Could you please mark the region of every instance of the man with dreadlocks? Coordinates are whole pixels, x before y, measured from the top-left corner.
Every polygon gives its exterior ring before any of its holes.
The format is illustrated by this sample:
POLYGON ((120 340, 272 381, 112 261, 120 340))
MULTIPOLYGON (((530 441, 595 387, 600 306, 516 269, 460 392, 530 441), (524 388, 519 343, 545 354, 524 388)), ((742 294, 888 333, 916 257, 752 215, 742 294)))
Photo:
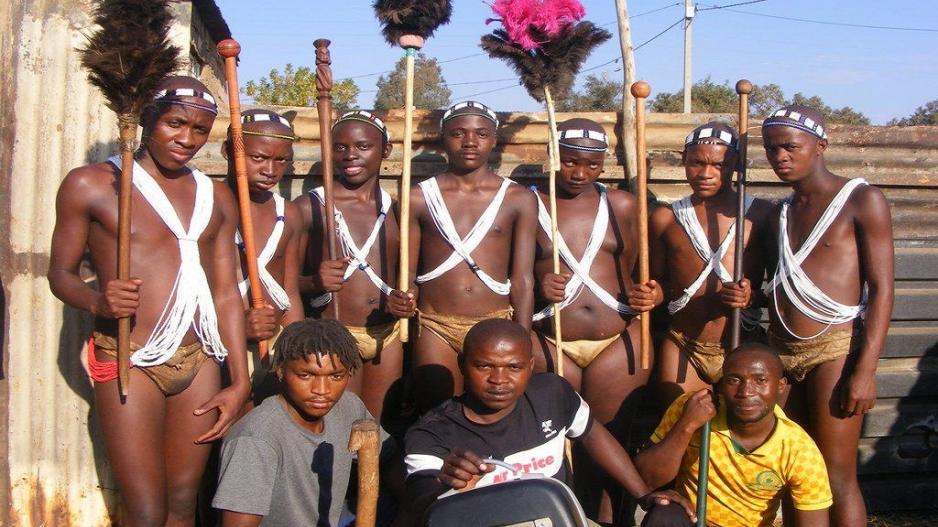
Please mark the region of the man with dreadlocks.
POLYGON ((666 207, 658 207, 650 218, 651 274, 655 279, 636 288, 630 301, 637 310, 646 311, 667 299, 670 316, 669 332, 658 350, 659 374, 665 406, 682 394, 707 388, 721 379, 723 362, 730 340, 730 313, 733 308, 742 308, 744 336, 759 329, 760 310, 751 308, 751 284, 761 284, 764 273, 765 247, 768 237, 768 222, 771 206, 768 202, 747 197, 744 239, 744 279, 737 285, 729 269, 733 269, 738 196, 731 183, 738 161, 738 138, 734 129, 721 122, 709 122, 694 129, 686 138, 682 159, 686 178, 693 193, 666 207))
POLYGON ((333 158, 337 176, 334 191, 337 230, 345 258, 328 260, 324 244, 317 241, 328 239, 324 234, 325 193, 321 185, 296 200, 313 243, 304 250, 309 275, 302 278, 304 290, 312 296, 310 303, 323 317, 338 318, 355 337, 363 363, 361 370, 351 379, 349 389, 361 396, 371 414, 380 418, 388 389, 403 373, 403 350, 398 334, 398 318, 412 316, 414 309, 414 295, 394 290, 389 284, 397 274, 400 230, 397 211, 389 194, 381 188, 378 178, 382 162, 391 153, 390 135, 383 121, 369 112, 360 110, 343 114, 332 127, 333 158), (331 302, 334 294, 339 296, 340 312, 336 315, 331 302))
MULTIPOLYGON (((632 274, 637 256, 636 200, 629 192, 608 188, 597 180, 602 173, 609 141, 602 126, 588 119, 574 118, 559 124, 560 168, 557 180, 558 247, 563 265, 561 274, 553 274, 551 220, 547 205, 549 197, 547 181, 537 187, 540 229, 538 236, 535 275, 541 278, 538 289, 547 304, 534 315, 535 331, 533 335, 536 370, 557 371, 553 363, 557 356, 553 339, 553 303, 559 303, 562 310, 564 376, 589 404, 597 421, 605 426, 620 441, 625 442, 635 406, 626 402, 634 391, 647 383, 650 372, 637 367, 638 333, 632 309, 623 302, 632 286, 632 274)), ((593 502, 585 504, 588 512, 609 522, 608 512, 597 515, 595 511, 609 497, 599 498, 601 493, 620 493, 620 489, 579 447, 574 450, 576 489, 581 498, 593 502)))
POLYGON ((791 104, 774 112, 762 123, 763 141, 767 159, 780 180, 792 186, 794 193, 781 204, 771 232, 777 233, 778 263, 765 290, 770 302, 769 342, 779 351, 788 376, 793 382, 786 409, 815 439, 827 464, 834 501, 831 511, 831 524, 840 527, 866 524, 866 512, 856 475, 856 454, 864 415, 873 407, 876 399, 875 372, 891 318, 894 294, 893 285, 894 254, 889 206, 882 192, 859 178, 849 179, 835 175, 826 168, 824 156, 828 144, 826 124, 821 113, 811 108, 791 104))
MULTIPOLYGON (((234 426, 222 445, 219 483, 212 505, 222 511, 222 527, 326 525, 338 525, 348 486, 353 454, 348 449, 351 427, 356 420, 372 418, 362 401, 346 388, 353 373, 361 367, 362 362, 355 339, 338 321, 307 319, 286 327, 277 342, 273 365, 281 384, 280 395, 268 398, 248 413, 234 426)), ((403 478, 401 460, 387 434, 382 429, 382 476, 403 478)))
MULTIPOLYGON (((276 338, 283 327, 303 318, 303 309, 300 301, 297 280, 299 273, 299 241, 302 234, 302 225, 297 207, 272 190, 281 180, 292 159, 295 136, 290 122, 275 112, 257 109, 242 112, 244 148, 250 195, 250 206, 255 238, 258 242, 258 269, 266 306, 256 309, 250 307, 248 296, 249 283, 240 229, 234 238, 242 258, 240 292, 245 301, 245 329, 250 348, 255 352, 259 341, 276 338)), ((222 155, 228 162, 229 185, 234 193, 234 157, 230 139, 222 144, 222 155)), ((254 354, 255 372, 264 372, 259 366, 258 357, 254 354)))
POLYGON ((48 279, 53 293, 67 304, 94 314, 94 335, 88 345, 87 360, 94 387, 96 406, 110 465, 121 491, 127 525, 180 525, 193 523, 197 491, 213 442, 225 435, 251 391, 246 365, 243 310, 237 293, 237 254, 233 243, 238 219, 237 206, 229 188, 186 165, 207 141, 218 109, 204 84, 190 77, 169 77, 161 83, 155 99, 142 113, 143 139, 135 157, 130 280, 116 280, 118 213, 116 182, 120 174, 118 158, 70 171, 58 191, 48 279), (131 393, 123 399, 117 388, 116 338, 118 318, 133 316, 134 323, 131 334, 131 393), (78 271, 87 248, 97 274, 98 289, 88 286, 78 271), (222 390, 219 366, 227 357, 230 386, 222 390))
POLYGON ((416 283, 419 287, 418 306, 418 333, 414 350, 414 371, 418 406, 424 411, 461 392, 463 384, 457 361, 466 333, 479 321, 492 318, 512 319, 530 329, 533 312, 533 267, 537 215, 536 196, 525 188, 497 175, 488 167, 488 159, 497 141, 498 120, 495 112, 479 102, 467 101, 452 105, 441 119, 442 144, 448 159, 448 171, 422 182, 411 193, 411 261, 417 265, 416 283))

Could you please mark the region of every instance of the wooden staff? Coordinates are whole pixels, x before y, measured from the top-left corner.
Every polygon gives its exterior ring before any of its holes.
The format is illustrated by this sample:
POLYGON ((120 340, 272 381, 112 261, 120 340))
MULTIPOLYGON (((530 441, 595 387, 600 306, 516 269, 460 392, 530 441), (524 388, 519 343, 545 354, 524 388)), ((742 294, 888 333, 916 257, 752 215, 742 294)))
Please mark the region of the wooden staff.
MULTIPOLYGON (((651 89, 650 85, 644 81, 638 81, 631 85, 631 93, 636 100, 636 136, 637 176, 638 222, 639 230, 639 282, 643 284, 648 282, 650 278, 649 261, 648 234, 647 174, 645 126, 645 99, 650 95, 651 89)), ((640 342, 640 363, 643 370, 651 367, 651 311, 640 314, 641 331, 640 342)))
POLYGON ((380 439, 378 425, 372 419, 360 419, 353 423, 349 440, 348 448, 350 452, 357 452, 358 464, 358 495, 355 526, 360 527, 374 527, 376 520, 377 502, 379 490, 379 465, 380 439))
MULTIPOLYGON (((400 38, 399 44, 405 49, 406 82, 405 87, 405 112, 403 146, 403 159, 402 172, 399 195, 401 213, 400 218, 400 244, 398 289, 405 293, 410 289, 409 229, 410 217, 411 160, 412 156, 413 118, 414 105, 413 101, 414 87, 414 69, 417 52, 424 44, 424 39, 417 35, 405 35, 400 38)), ((409 320, 403 319, 400 324, 399 335, 401 342, 409 342, 409 320)))
MULTIPOLYGON (((331 58, 328 46, 332 43, 327 39, 318 39, 314 41, 316 61, 317 109, 319 120, 323 187, 324 191, 324 220, 327 239, 329 260, 334 260, 338 258, 337 251, 335 215, 334 190, 334 180, 332 156, 332 99, 331 92, 333 85, 333 80, 331 68, 331 58)), ((332 307, 334 311, 335 319, 339 318, 339 296, 336 292, 332 297, 332 307)))
MULTIPOLYGON (((748 97, 752 90, 752 85, 750 81, 744 79, 737 82, 735 91, 739 94, 738 141, 739 163, 738 167, 737 186, 738 199, 737 206, 734 260, 734 272, 733 279, 738 284, 743 278, 744 254, 744 242, 747 164, 748 130, 748 97)), ((731 349, 735 349, 741 342, 741 308, 733 308, 731 316, 731 349)))
MULTIPOLYGON (((552 234, 552 246, 553 274, 560 274, 559 233, 556 197, 556 174, 560 170, 559 151, 559 138, 557 132, 557 127, 554 103, 549 88, 545 86, 544 91, 549 123, 548 129, 549 139, 548 151, 549 155, 549 199, 552 234)), ((557 374, 562 377, 564 373, 564 363, 562 349, 563 345, 561 323, 561 311, 559 303, 553 303, 553 316, 555 343, 557 362, 557 374)))
MULTIPOLYGON (((130 280, 130 242, 132 211, 133 176, 134 162, 134 146, 138 121, 137 116, 124 115, 118 116, 119 128, 119 141, 121 156, 121 171, 119 185, 118 224, 118 237, 117 248, 118 252, 117 275, 118 280, 130 280)), ((126 398, 129 392, 130 374, 130 349, 131 317, 123 317, 118 320, 118 340, 117 353, 119 388, 121 396, 126 398)))
MULTIPOLYGON (((225 63, 226 86, 229 100, 230 128, 230 135, 235 171, 240 218, 240 226, 250 287, 251 306, 255 309, 263 308, 265 304, 258 272, 257 257, 253 225, 250 208, 251 204, 242 130, 240 103, 240 94, 237 76, 237 59, 241 49, 240 45, 235 39, 227 39, 218 43, 217 50, 225 63)), ((258 349, 261 361, 265 361, 268 354, 267 340, 258 341, 258 349)))

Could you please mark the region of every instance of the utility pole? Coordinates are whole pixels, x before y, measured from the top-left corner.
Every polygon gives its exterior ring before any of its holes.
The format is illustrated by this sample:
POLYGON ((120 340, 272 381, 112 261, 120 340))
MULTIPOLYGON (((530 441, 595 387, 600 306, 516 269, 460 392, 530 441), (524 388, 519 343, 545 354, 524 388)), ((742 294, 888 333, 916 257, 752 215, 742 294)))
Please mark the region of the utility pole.
POLYGON ((632 46, 629 17, 626 0, 616 0, 618 26, 621 52, 623 60, 623 90, 622 111, 623 115, 621 132, 623 151, 625 159, 625 171, 630 185, 636 184, 637 168, 637 162, 635 133, 635 103, 629 87, 635 82, 635 68, 634 51, 632 46))
POLYGON ((691 63, 692 47, 691 43, 692 33, 692 23, 696 9, 693 0, 685 0, 684 39, 684 76, 683 91, 683 113, 687 114, 691 113, 692 103, 692 82, 691 63))

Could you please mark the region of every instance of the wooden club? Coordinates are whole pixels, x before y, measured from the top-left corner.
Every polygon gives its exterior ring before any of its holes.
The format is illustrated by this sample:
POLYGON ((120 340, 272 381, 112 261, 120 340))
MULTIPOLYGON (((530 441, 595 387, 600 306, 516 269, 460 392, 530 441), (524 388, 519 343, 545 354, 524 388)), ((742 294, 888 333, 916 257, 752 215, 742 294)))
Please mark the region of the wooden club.
POLYGON ((374 527, 376 521, 377 503, 379 491, 379 470, 380 436, 377 423, 370 419, 361 419, 353 422, 348 447, 350 452, 357 452, 358 462, 358 495, 355 526, 360 527, 374 527))
MULTIPOLYGON (((227 39, 218 43, 217 48, 218 54, 224 58, 226 81, 229 103, 230 125, 230 137, 235 171, 240 220, 240 229, 244 246, 244 252, 250 287, 250 296, 251 306, 257 310, 265 305, 259 275, 253 224, 250 208, 250 196, 241 120, 240 95, 237 74, 237 59, 241 49, 240 45, 235 39, 227 39)), ((268 350, 267 341, 260 341, 258 348, 261 361, 266 361, 268 350)))
MULTIPOLYGON (((650 278, 649 261, 648 221, 647 177, 647 159, 645 129, 645 99, 650 95, 651 89, 650 85, 644 81, 637 81, 631 85, 631 93, 636 100, 636 138, 637 178, 638 219, 639 235, 639 282, 643 284, 648 282, 650 278)), ((640 315, 641 332, 640 339, 640 364, 643 369, 648 369, 651 365, 651 313, 647 312, 640 315)))

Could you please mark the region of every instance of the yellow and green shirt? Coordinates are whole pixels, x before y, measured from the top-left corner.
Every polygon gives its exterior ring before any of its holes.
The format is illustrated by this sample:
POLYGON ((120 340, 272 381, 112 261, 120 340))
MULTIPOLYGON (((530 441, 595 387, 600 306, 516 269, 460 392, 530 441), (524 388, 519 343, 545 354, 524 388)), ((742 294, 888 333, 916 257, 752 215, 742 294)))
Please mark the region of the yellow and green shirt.
MULTIPOLYGON (((825 464, 819 449, 808 434, 776 405, 774 412, 778 422, 767 441, 750 453, 732 439, 727 424, 725 404, 720 404, 712 421, 710 441, 710 465, 708 479, 707 523, 714 526, 727 527, 771 526, 781 499, 786 489, 791 495, 795 508, 801 510, 816 510, 832 506, 832 496, 825 464)), ((683 457, 677 479, 675 489, 696 505, 700 436, 699 429, 694 434, 683 457)), ((679 419, 690 394, 685 394, 672 403, 651 438, 654 443, 662 441, 679 419)))

